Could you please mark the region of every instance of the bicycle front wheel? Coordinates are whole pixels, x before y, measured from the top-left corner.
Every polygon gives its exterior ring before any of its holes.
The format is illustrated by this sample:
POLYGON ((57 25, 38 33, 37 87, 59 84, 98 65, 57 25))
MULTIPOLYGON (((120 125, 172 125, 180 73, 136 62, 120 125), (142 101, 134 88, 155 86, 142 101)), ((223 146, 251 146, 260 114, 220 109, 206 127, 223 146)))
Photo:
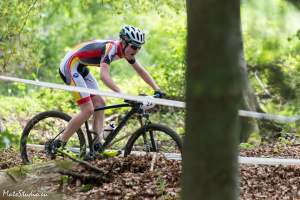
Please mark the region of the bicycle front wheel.
MULTIPOLYGON (((57 138, 59 134, 63 132, 68 123, 72 118, 68 115, 59 111, 47 111, 38 114, 31 119, 27 124, 23 130, 21 139, 20 143, 20 147, 21 157, 24 164, 34 163, 46 161, 51 159, 45 155, 45 143, 57 138)), ((77 153, 81 155, 85 154, 86 149, 85 146, 85 141, 84 134, 80 128, 69 140, 67 143, 66 148, 77 153)))
POLYGON ((139 152, 157 152, 165 154, 181 154, 182 150, 182 141, 180 137, 176 132, 169 128, 163 125, 158 124, 154 124, 150 124, 145 126, 138 129, 129 139, 125 147, 124 152, 124 156, 128 155, 134 151, 139 152))

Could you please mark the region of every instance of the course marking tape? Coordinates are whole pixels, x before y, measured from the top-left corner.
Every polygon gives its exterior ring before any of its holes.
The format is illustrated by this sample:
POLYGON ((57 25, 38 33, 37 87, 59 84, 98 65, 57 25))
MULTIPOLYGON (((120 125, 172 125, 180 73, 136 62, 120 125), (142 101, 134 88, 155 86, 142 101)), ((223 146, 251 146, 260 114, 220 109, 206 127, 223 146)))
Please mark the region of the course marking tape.
POLYGON ((260 113, 251 111, 239 110, 239 116, 245 117, 249 117, 258 119, 269 120, 281 122, 286 123, 292 123, 297 121, 300 120, 300 115, 289 117, 287 116, 275 115, 264 113, 260 113))
MULTIPOLYGON (((20 82, 22 83, 35 85, 45 87, 56 89, 60 89, 62 90, 88 93, 96 95, 119 98, 136 101, 147 103, 151 102, 150 103, 174 107, 185 108, 185 102, 164 99, 160 99, 144 96, 136 96, 124 94, 113 92, 106 92, 87 88, 77 87, 65 85, 46 82, 23 79, 13 77, 1 76, 0 74, 0 79, 7 81, 20 82)), ((286 116, 276 115, 264 113, 260 113, 251 111, 239 110, 239 116, 244 117, 249 117, 259 119, 269 120, 276 121, 284 123, 292 123, 300 120, 300 115, 290 117, 286 116)))
POLYGON ((161 99, 144 96, 136 96, 124 94, 113 92, 106 92, 98 90, 80 87, 77 87, 65 85, 46 82, 29 80, 12 77, 0 76, 0 79, 4 80, 9 81, 19 82, 29 84, 45 87, 64 90, 76 92, 81 92, 110 97, 120 98, 129 100, 138 101, 146 103, 150 102, 155 104, 177 107, 184 108, 186 103, 177 101, 171 100, 161 99))
MULTIPOLYGON (((238 157, 238 161, 240 164, 251 165, 269 165, 273 166, 280 165, 284 166, 293 165, 300 165, 300 159, 280 158, 274 158, 254 157, 244 157, 240 156, 238 157)), ((164 155, 167 159, 172 160, 176 160, 181 161, 182 159, 180 154, 176 153, 164 153, 164 155)), ((27 147, 37 149, 44 149, 44 145, 41 145, 27 144, 27 147)), ((70 150, 75 153, 79 153, 79 148, 66 147, 70 150)), ((132 154, 137 155, 144 155, 147 153, 145 152, 132 151, 132 154)))
POLYGON ((239 163, 242 164, 262 165, 281 165, 285 166, 290 165, 300 165, 300 160, 298 159, 279 158, 272 158, 254 157, 239 157, 239 163))

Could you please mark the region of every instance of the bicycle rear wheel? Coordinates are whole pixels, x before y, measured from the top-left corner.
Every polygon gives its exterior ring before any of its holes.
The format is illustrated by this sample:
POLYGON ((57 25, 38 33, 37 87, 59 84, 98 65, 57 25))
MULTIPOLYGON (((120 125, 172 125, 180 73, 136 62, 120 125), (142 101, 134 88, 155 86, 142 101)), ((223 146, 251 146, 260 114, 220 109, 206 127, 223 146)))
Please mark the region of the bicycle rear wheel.
MULTIPOLYGON (((45 155, 45 143, 50 141, 56 138, 65 128, 67 124, 72 118, 68 115, 59 111, 47 111, 38 114, 31 119, 27 124, 23 130, 20 143, 20 147, 21 157, 24 164, 43 162, 51 159, 45 155)), ((80 155, 85 155, 86 148, 84 134, 80 128, 69 140, 66 146, 66 148, 80 155)))
POLYGON ((176 132, 169 128, 163 125, 158 124, 154 124, 150 124, 145 126, 138 129, 129 139, 125 147, 124 152, 124 156, 126 156, 133 152, 157 152, 165 154, 181 154, 182 150, 182 141, 180 137, 176 132))

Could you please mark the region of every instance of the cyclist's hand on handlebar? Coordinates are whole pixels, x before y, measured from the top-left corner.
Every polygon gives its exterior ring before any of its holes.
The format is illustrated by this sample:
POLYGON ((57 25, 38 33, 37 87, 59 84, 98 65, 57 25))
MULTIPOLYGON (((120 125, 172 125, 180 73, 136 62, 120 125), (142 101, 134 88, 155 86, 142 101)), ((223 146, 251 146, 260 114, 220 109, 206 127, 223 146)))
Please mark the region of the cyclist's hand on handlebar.
POLYGON ((162 98, 166 96, 166 95, 163 91, 159 90, 155 90, 157 91, 154 91, 154 98, 162 98))

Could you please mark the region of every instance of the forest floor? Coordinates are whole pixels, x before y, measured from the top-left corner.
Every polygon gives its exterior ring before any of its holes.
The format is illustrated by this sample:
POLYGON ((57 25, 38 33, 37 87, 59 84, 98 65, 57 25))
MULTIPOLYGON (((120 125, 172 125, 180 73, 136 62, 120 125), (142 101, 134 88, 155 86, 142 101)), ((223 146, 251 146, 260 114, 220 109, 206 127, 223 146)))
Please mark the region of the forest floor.
MULTIPOLYGON (((51 179, 47 178, 42 181, 38 181, 31 183, 36 192, 54 193, 63 199, 78 199, 82 200, 87 199, 180 199, 180 177, 182 172, 181 161, 169 160, 159 156, 154 160, 152 155, 144 156, 130 156, 126 158, 119 157, 93 161, 90 163, 104 171, 100 177, 96 172, 91 171, 80 165, 77 165, 63 175, 56 171, 56 175, 51 174, 51 179)), ((280 166, 246 165, 242 164, 240 167, 240 199, 300 199, 300 166, 280 166)), ((278 143, 261 145, 257 147, 240 150, 240 156, 261 157, 292 158, 300 159, 300 145, 278 143)), ((0 169, 6 169, 22 165, 18 152, 12 149, 7 149, 0 152, 0 169)), ((42 177, 40 171, 38 176, 42 177)))

